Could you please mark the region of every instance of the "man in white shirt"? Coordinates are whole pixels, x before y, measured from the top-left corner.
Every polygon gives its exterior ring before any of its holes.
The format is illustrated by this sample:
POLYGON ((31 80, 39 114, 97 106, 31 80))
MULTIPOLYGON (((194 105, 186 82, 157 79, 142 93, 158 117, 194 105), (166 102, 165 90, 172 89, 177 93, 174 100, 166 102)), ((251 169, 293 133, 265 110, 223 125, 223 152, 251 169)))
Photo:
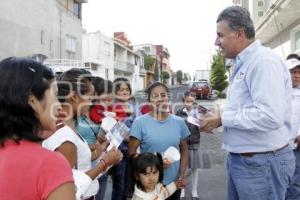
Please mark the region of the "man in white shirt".
POLYGON ((219 48, 224 58, 234 59, 234 65, 229 82, 227 97, 228 102, 222 113, 207 113, 202 123, 202 130, 208 132, 217 127, 223 125, 224 129, 223 138, 223 148, 229 152, 227 160, 228 186, 228 200, 283 200, 295 168, 295 159, 291 148, 288 144, 291 137, 291 125, 290 121, 291 113, 292 87, 290 75, 285 62, 273 51, 261 45, 259 41, 255 39, 255 31, 253 23, 247 10, 239 6, 231 6, 222 11, 219 15, 217 21, 217 37, 215 43, 219 48))
POLYGON ((292 81, 293 89, 292 111, 291 127, 291 132, 292 134, 290 142, 291 145, 294 149, 294 153, 296 161, 296 166, 292 181, 287 190, 286 196, 286 200, 289 200, 300 199, 300 63, 299 58, 295 57, 287 60, 288 68, 290 72, 292 81))

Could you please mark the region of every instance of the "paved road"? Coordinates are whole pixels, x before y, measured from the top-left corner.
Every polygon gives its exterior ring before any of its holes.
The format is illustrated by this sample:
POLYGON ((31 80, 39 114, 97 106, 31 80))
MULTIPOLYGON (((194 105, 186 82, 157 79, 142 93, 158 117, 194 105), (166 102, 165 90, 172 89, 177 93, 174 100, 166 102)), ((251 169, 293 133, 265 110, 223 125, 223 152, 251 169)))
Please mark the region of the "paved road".
MULTIPOLYGON (((218 129, 214 134, 209 134, 201 133, 201 141, 200 146, 201 150, 201 154, 203 162, 203 167, 200 169, 199 174, 198 193, 201 200, 226 200, 226 187, 227 189, 226 180, 226 169, 225 164, 226 154, 221 148, 222 129, 218 129)), ((185 85, 180 87, 176 87, 170 88, 171 95, 170 97, 173 105, 181 101, 183 93, 188 89, 185 85)), ((210 108, 215 108, 223 105, 225 100, 217 100, 213 101, 207 100, 198 100, 199 103, 204 106, 210 108)), ((111 200, 111 180, 109 179, 107 188, 106 193, 105 200, 111 200)), ((187 189, 187 199, 190 199, 190 189, 192 185, 188 184, 187 189)), ((188 180, 190 180, 189 172, 188 174, 188 180)))

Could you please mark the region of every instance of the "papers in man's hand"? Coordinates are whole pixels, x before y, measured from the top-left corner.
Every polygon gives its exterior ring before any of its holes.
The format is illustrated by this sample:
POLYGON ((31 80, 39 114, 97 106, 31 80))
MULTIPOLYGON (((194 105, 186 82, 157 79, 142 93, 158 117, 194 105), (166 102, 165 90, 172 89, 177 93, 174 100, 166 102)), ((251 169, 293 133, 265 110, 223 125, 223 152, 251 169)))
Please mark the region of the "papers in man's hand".
POLYGON ((199 127, 201 127, 201 120, 193 117, 192 116, 188 116, 187 119, 188 122, 199 127))

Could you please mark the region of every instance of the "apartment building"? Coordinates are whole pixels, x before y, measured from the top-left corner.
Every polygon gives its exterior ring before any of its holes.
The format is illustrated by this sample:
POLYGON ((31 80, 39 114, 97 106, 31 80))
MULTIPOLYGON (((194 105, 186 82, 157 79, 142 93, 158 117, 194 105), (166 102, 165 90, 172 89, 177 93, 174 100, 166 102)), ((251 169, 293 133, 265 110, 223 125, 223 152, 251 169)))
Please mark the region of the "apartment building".
POLYGON ((237 5, 241 6, 247 9, 250 13, 254 23, 255 23, 264 15, 266 11, 269 7, 272 1, 277 1, 275 0, 233 0, 232 2, 237 5))
POLYGON ((49 59, 50 63, 63 63, 61 62, 70 63, 70 60, 81 60, 82 56, 81 44, 82 42, 82 31, 81 20, 82 12, 81 7, 82 3, 87 3, 87 0, 28 0, 24 1, 16 0, 12 0, 8 1, 0 1, 0 38, 1 36, 0 46, 1 50, 0 55, 0 59, 10 56, 24 56, 33 57, 39 60, 49 59))
POLYGON ((171 64, 169 58, 170 58, 170 54, 167 48, 166 48, 162 45, 145 44, 141 44, 139 45, 135 45, 134 44, 133 49, 140 52, 146 57, 153 60, 151 64, 151 66, 147 66, 147 70, 146 75, 147 73, 146 79, 146 83, 147 85, 151 82, 155 80, 162 81, 163 77, 162 73, 165 72, 169 74, 169 79, 168 79, 164 81, 168 84, 172 84, 171 71, 171 64))
POLYGON ((113 39, 105 35, 99 31, 92 33, 86 33, 83 35, 82 46, 82 59, 85 64, 85 65, 89 67, 92 74, 96 76, 99 76, 106 79, 113 80, 114 80, 114 43, 113 39))
POLYGON ((132 86, 132 90, 134 91, 141 90, 145 89, 146 85, 146 72, 144 68, 144 59, 143 55, 139 52, 134 50, 131 44, 131 43, 124 32, 116 32, 115 31, 113 41, 114 39, 114 74, 115 78, 119 77, 123 77, 127 78, 130 82, 132 86))
POLYGON ((300 53, 300 0, 264 0, 264 11, 262 16, 255 22, 256 36, 264 45, 270 47, 279 54, 282 58, 286 58, 287 55, 291 53, 300 53))

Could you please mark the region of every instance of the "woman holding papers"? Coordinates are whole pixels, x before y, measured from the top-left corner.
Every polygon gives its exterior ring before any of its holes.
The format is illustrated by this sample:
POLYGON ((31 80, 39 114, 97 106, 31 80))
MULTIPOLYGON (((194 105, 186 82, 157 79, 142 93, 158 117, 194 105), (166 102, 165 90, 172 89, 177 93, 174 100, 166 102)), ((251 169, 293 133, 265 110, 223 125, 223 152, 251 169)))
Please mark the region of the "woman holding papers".
POLYGON ((87 70, 73 68, 65 72, 59 77, 58 90, 58 98, 62 105, 62 109, 66 114, 66 119, 64 122, 65 126, 61 128, 53 135, 43 142, 43 146, 51 150, 57 151, 63 154, 67 159, 72 167, 86 173, 90 178, 94 180, 84 196, 84 199, 93 199, 99 188, 98 181, 94 179, 101 173, 105 171, 108 167, 113 165, 120 161, 122 157, 121 152, 115 148, 103 154, 96 166, 92 168, 91 163, 92 157, 100 156, 101 152, 96 148, 92 153, 87 142, 78 134, 75 128, 75 121, 81 112, 80 110, 91 104, 92 97, 94 93, 94 89, 91 80, 91 75, 87 70))
MULTIPOLYGON (((152 108, 150 112, 136 119, 133 124, 131 130, 131 135, 129 143, 129 154, 130 156, 135 154, 139 145, 142 152, 165 152, 169 147, 173 146, 180 151, 180 161, 172 162, 164 157, 164 172, 163 185, 167 185, 174 181, 179 181, 179 187, 183 189, 186 184, 185 173, 188 161, 188 153, 187 138, 189 135, 189 131, 183 119, 169 113, 169 107, 168 90, 167 86, 159 82, 155 82, 149 86, 146 91, 148 95, 148 100, 152 108)), ((170 197, 167 199, 180 199, 180 189, 179 189, 170 197)))

